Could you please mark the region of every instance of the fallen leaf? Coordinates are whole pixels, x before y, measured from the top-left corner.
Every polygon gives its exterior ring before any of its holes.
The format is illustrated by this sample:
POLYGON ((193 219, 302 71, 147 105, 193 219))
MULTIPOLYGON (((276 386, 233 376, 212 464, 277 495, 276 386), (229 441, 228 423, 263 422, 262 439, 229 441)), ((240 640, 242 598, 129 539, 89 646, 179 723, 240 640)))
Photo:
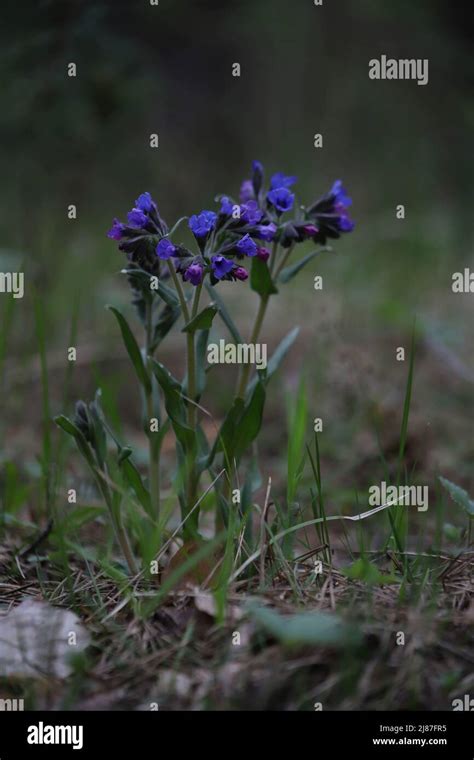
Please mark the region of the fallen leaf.
POLYGON ((282 615, 268 608, 250 606, 250 614, 260 626, 283 644, 289 646, 318 645, 339 648, 358 647, 363 639, 363 635, 359 628, 343 621, 338 616, 317 611, 299 613, 292 615, 282 615))
POLYGON ((0 676, 7 677, 33 678, 48 677, 66 678, 72 671, 69 657, 84 650, 89 645, 89 636, 76 614, 68 610, 54 607, 46 602, 27 599, 22 602, 5 616, 0 618, 0 676))

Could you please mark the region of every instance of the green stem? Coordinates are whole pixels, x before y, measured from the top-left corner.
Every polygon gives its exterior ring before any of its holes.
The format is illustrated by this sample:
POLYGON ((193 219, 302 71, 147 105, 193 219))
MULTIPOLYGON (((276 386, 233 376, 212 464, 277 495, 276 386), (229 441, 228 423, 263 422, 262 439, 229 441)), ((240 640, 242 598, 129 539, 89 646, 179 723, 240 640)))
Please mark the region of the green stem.
POLYGON ((200 297, 202 290, 202 281, 196 288, 194 298, 191 317, 194 318, 197 314, 199 303, 200 297))
POLYGON ((283 256, 276 271, 274 280, 277 281, 280 273, 285 265, 293 250, 295 244, 291 245, 283 256))
POLYGON ((176 290, 179 298, 185 321, 185 323, 189 322, 189 313, 183 288, 181 283, 178 277, 175 269, 171 260, 169 258, 168 263, 168 267, 176 290))
MULTIPOLYGON (((196 369, 194 331, 187 332, 187 395, 189 399, 188 406, 188 425, 195 433, 197 425, 197 408, 195 404, 196 398, 196 369)), ((197 490, 198 480, 195 467, 195 455, 193 451, 188 451, 187 456, 187 507, 188 511, 192 509, 197 499, 197 490)), ((202 289, 202 283, 196 287, 192 308, 191 319, 198 313, 199 301, 202 289)), ((185 526, 192 532, 193 526, 197 529, 199 514, 199 510, 195 510, 192 521, 188 520, 185 526), (188 526, 191 521, 193 523, 188 526)))
MULTIPOLYGON (((254 344, 258 339, 265 315, 270 295, 261 296, 258 310, 252 332, 249 341, 254 344)), ((236 398, 244 398, 246 388, 251 368, 249 364, 245 364, 242 369, 236 395, 236 398)), ((273 272, 276 264, 278 253, 278 243, 274 240, 269 265, 269 270, 273 280, 276 281, 282 266, 281 262, 274 277, 273 279, 273 272)), ((283 258, 283 262, 286 261, 294 246, 291 246, 283 258)))
POLYGON ((127 534, 122 524, 120 515, 116 513, 113 504, 113 500, 108 485, 99 468, 94 473, 97 483, 106 503, 110 513, 113 527, 118 542, 121 548, 128 565, 131 574, 136 575, 138 571, 127 534))
MULTIPOLYGON (((153 514, 157 522, 159 521, 160 511, 160 441, 157 433, 150 430, 150 420, 154 417, 153 398, 153 374, 150 367, 149 369, 150 386, 151 390, 146 395, 146 412, 148 420, 148 428, 147 432, 149 456, 148 457, 148 472, 150 492, 150 496, 153 514)), ((146 358, 151 354, 151 348, 153 336, 152 331, 153 324, 152 317, 153 303, 151 299, 146 302, 146 358)))
MULTIPOLYGON (((260 296, 260 302, 253 329, 249 341, 252 344, 256 342, 259 336, 262 325, 268 304, 269 299, 269 295, 260 296)), ((238 398, 244 398, 246 388, 251 367, 250 364, 244 364, 242 368, 241 374, 236 396, 238 398)))
POLYGON ((272 247, 272 248, 269 265, 269 271, 272 276, 273 272, 276 262, 278 245, 277 241, 274 241, 272 247))

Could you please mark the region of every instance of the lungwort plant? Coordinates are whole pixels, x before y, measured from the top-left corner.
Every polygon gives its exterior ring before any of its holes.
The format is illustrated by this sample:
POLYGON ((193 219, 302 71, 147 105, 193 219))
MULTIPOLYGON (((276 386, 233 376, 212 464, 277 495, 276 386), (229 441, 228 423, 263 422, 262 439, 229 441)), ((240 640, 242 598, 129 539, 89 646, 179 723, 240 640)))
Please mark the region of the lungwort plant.
POLYGON ((125 316, 115 307, 109 307, 117 320, 126 349, 135 372, 143 400, 142 427, 148 439, 148 471, 146 480, 135 462, 132 449, 122 444, 107 422, 100 405, 100 394, 89 404, 77 401, 74 419, 58 416, 56 423, 74 438, 110 511, 116 534, 132 573, 136 571, 132 541, 127 537, 121 506, 125 494, 131 495, 146 514, 146 532, 155 535, 155 550, 162 548, 170 510, 159 505, 162 499, 160 454, 164 437, 172 430, 176 446, 176 462, 173 480, 181 512, 180 530, 185 541, 195 541, 199 536, 200 505, 204 497, 213 499, 217 531, 223 531, 235 517, 231 510, 233 490, 243 484, 237 519, 244 519, 249 508, 257 470, 252 445, 260 432, 268 383, 297 336, 297 328, 284 337, 264 369, 256 370, 252 377, 250 362, 242 365, 237 373, 234 399, 212 441, 207 438, 202 425, 207 379, 207 347, 214 320, 221 320, 236 347, 245 343, 222 297, 220 283, 229 280, 239 287, 247 280, 260 301, 248 344, 253 345, 259 340, 269 300, 319 253, 327 249, 326 242, 352 230, 354 225, 347 212, 351 201, 338 179, 324 196, 306 206, 297 203, 292 188, 297 178, 276 172, 265 185, 262 163, 254 161, 252 177, 241 184, 239 201, 227 195, 216 196, 217 210, 204 210, 190 217, 181 217, 170 230, 148 191, 139 196, 125 223, 115 219, 108 235, 126 256, 126 266, 122 271, 131 286, 132 301, 144 332, 141 348, 125 316), (160 360, 161 341, 179 324, 186 358, 186 374, 181 380, 173 376, 160 360), (295 245, 312 240, 316 249, 291 263, 295 245), (192 233, 195 245, 188 247, 180 241, 180 231, 186 221, 192 233), (249 457, 247 474, 239 472, 244 455, 249 457))

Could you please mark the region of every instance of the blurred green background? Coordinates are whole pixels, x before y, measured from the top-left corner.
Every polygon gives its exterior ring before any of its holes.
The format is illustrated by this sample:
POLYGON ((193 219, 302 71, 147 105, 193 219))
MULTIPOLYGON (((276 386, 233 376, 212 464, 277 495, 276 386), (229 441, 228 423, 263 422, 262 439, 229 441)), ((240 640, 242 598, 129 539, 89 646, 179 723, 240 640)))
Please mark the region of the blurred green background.
MULTIPOLYGON (((394 361, 395 347, 404 344, 416 315, 418 327, 440 347, 453 352, 467 378, 473 371, 472 295, 452 295, 451 274, 472 263, 472 57, 469 47, 472 12, 439 0, 325 0, 321 8, 309 0, 240 0, 236 2, 161 0, 156 8, 147 2, 55 1, 9 4, 2 9, 0 66, 3 88, 0 149, 2 170, 0 270, 25 270, 26 296, 21 302, 0 294, 4 442, 10 456, 31 448, 39 412, 38 308, 41 314, 48 363, 52 413, 60 412, 71 324, 76 313, 79 362, 74 376, 75 394, 91 394, 104 375, 127 409, 139 404, 128 392, 129 375, 116 325, 104 309, 104 303, 126 304, 129 292, 118 274, 124 259, 106 233, 114 216, 124 218, 139 193, 149 189, 167 221, 211 207, 216 192, 237 193, 254 157, 264 162, 269 174, 279 170, 298 176, 297 193, 302 200, 313 201, 341 177, 352 197, 356 231, 335 243, 336 254, 319 259, 273 301, 268 323, 268 341, 272 346, 297 322, 303 326, 299 350, 287 367, 286 388, 291 391, 305 366, 311 383, 310 407, 314 416, 334 404, 342 434, 331 433, 338 458, 357 443, 352 436, 369 404, 404 395, 404 373, 394 361), (429 85, 422 87, 411 81, 371 81, 367 62, 384 54, 396 58, 429 58, 429 85), (324 275, 324 292, 315 296, 312 279, 316 272, 324 275), (149 148, 149 133, 159 133, 159 149, 149 148), (324 149, 313 148, 314 133, 323 133, 324 149), (76 204, 78 219, 67 220, 68 204, 76 204), (406 220, 396 220, 396 205, 405 204, 406 220), (69 62, 77 64, 77 78, 66 76, 69 62), (241 78, 230 75, 234 61, 241 63, 241 78)), ((453 441, 462 442, 461 477, 468 477, 469 407, 472 411, 472 380, 461 379, 438 357, 435 371, 428 364, 421 395, 425 424, 446 403, 450 419, 456 413, 460 427, 452 430, 453 441)), ((249 287, 223 284, 222 289, 247 325, 255 307, 249 287)), ((170 361, 180 363, 179 346, 170 341, 170 361)), ((266 435, 273 437, 270 414, 266 435)))

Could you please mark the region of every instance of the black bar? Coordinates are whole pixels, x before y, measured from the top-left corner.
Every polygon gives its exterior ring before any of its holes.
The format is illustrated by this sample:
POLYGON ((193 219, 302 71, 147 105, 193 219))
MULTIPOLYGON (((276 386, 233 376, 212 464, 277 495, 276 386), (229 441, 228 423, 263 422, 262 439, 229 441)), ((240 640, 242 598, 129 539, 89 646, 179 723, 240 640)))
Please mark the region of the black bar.
POLYGON ((283 753, 283 741, 289 742, 293 756, 314 758, 329 750, 334 753, 343 752, 350 758, 369 755, 373 757, 396 757, 403 753, 405 757, 435 758, 448 757, 454 760, 472 760, 474 753, 474 721, 470 712, 283 712, 169 712, 165 711, 129 712, 4 712, 0 713, 0 760, 16 760, 25 756, 48 757, 94 757, 105 750, 110 758, 131 757, 138 760, 147 755, 153 759, 165 756, 181 757, 189 752, 219 757, 254 755, 258 746, 269 757, 269 752, 283 753), (51 738, 58 743, 48 743, 51 738))

